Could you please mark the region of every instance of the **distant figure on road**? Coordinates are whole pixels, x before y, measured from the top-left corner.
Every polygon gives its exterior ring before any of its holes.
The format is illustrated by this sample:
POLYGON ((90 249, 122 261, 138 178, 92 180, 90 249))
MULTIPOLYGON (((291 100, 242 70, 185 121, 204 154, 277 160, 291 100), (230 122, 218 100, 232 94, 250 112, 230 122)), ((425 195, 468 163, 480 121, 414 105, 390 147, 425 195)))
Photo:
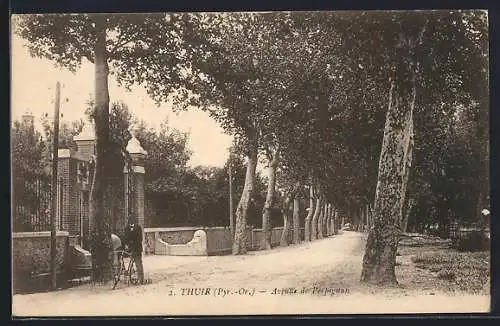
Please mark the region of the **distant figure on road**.
POLYGON ((136 218, 134 216, 130 216, 128 222, 128 224, 125 230, 125 244, 130 252, 135 261, 139 278, 139 281, 142 285, 144 282, 144 275, 142 259, 142 239, 143 235, 141 226, 137 222, 136 218))
POLYGON ((351 223, 347 222, 349 223, 345 223, 343 229, 347 231, 353 231, 353 229, 351 223))

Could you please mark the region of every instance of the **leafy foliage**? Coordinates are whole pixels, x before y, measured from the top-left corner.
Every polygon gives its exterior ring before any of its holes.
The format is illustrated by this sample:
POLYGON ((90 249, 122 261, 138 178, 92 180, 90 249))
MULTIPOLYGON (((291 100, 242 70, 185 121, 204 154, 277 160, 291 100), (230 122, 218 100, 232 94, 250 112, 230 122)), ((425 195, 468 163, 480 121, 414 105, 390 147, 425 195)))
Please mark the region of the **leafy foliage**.
MULTIPOLYGON (((415 132, 415 153, 409 180, 407 208, 410 228, 419 229, 453 217, 473 220, 478 207, 488 205, 488 168, 487 17, 483 11, 440 10, 427 12, 315 12, 272 13, 107 15, 108 43, 106 47, 111 72, 124 87, 141 82, 158 103, 173 99, 176 109, 186 109, 194 106, 206 111, 229 133, 235 136, 242 156, 257 147, 263 155, 279 148, 280 159, 278 184, 286 189, 298 180, 315 186, 322 197, 348 213, 373 202, 378 173, 378 166, 390 84, 397 62, 413 57, 417 58, 417 93, 414 116, 415 132), (414 53, 407 53, 401 35, 416 35, 422 31, 421 42, 414 53)), ((160 202, 167 197, 179 202, 177 210, 195 224, 210 220, 224 221, 227 187, 227 172, 219 169, 185 167, 190 156, 186 148, 187 136, 170 129, 166 123, 158 133, 139 122, 139 138, 150 155, 147 164, 147 190, 160 202)), ((74 70, 84 58, 92 62, 94 37, 92 15, 46 15, 22 17, 18 33, 28 40, 33 55, 46 58, 74 70)), ((118 105, 111 110, 112 143, 116 145, 116 162, 120 161, 127 140, 130 115, 118 105)), ((235 179, 245 177, 242 160, 235 170, 235 179)), ((157 217, 158 223, 178 219, 157 217)), ((237 194, 241 193, 242 183, 237 182, 237 194)), ((256 196, 265 190, 259 185, 256 196)), ((161 212, 173 211, 167 205, 161 212)))

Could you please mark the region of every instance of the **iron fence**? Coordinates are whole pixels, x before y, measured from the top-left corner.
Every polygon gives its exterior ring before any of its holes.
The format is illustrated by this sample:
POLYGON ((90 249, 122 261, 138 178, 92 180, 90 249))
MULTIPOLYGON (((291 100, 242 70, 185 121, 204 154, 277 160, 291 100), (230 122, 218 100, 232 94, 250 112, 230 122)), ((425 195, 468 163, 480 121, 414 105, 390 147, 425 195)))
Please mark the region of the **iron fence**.
MULTIPOLYGON (((13 232, 25 232, 50 231, 51 227, 52 199, 52 189, 50 177, 38 177, 31 180, 18 180, 14 182, 12 192, 14 208, 12 212, 13 216, 13 224, 12 226, 13 232)), ((64 195, 62 181, 63 180, 59 180, 58 185, 58 204, 56 208, 57 220, 57 225, 59 230, 63 229, 62 205, 64 195)))

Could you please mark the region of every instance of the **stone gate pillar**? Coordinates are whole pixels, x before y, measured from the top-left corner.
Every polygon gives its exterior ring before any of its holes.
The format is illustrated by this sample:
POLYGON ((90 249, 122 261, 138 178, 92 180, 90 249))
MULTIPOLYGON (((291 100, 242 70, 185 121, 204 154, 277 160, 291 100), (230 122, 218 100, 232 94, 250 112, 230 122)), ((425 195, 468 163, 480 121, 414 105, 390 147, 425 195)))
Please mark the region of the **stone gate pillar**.
MULTIPOLYGON (((80 237, 80 244, 87 249, 88 241, 93 229, 95 222, 89 215, 90 193, 93 176, 93 172, 90 171, 91 163, 94 159, 96 154, 95 147, 96 138, 95 135, 95 127, 93 121, 87 121, 79 134, 74 136, 73 139, 76 144, 76 151, 67 151, 71 158, 67 167, 69 175, 71 179, 71 195, 66 197, 70 200, 69 207, 76 213, 71 213, 68 218, 70 222, 68 231, 72 234, 72 227, 76 232, 80 237)), ((60 152, 59 157, 65 157, 64 153, 60 152)))
POLYGON ((145 179, 144 181, 145 173, 145 161, 147 153, 142 147, 136 137, 136 130, 131 127, 130 132, 132 137, 128 143, 126 149, 130 156, 132 161, 132 165, 130 172, 132 175, 134 187, 128 191, 133 191, 132 198, 134 202, 132 206, 134 209, 133 213, 137 218, 137 222, 141 225, 143 230, 146 225, 145 216, 145 179))
POLYGON ((330 221, 330 231, 331 235, 335 235, 336 233, 336 218, 337 210, 332 204, 331 208, 330 221))

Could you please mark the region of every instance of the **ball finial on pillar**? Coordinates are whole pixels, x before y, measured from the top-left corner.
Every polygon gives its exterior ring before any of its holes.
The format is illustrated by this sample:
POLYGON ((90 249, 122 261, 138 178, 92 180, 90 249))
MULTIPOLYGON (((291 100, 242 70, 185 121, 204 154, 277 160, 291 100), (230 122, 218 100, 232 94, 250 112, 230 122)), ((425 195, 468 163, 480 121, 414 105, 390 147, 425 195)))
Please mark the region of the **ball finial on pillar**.
MULTIPOLYGON (((132 189, 127 189, 127 193, 131 191, 132 204, 127 202, 126 206, 128 211, 129 204, 133 205, 132 206, 131 214, 137 219, 138 223, 144 227, 148 227, 148 223, 145 219, 145 182, 144 177, 146 172, 145 169, 145 163, 147 152, 142 147, 138 139, 136 138, 138 134, 138 129, 135 125, 131 125, 128 130, 132 138, 128 142, 126 149, 131 159, 131 167, 130 171, 133 184, 134 185, 132 189)), ((128 181, 127 186, 128 188, 128 181)))
POLYGON ((134 165, 144 166, 144 161, 146 157, 147 153, 143 148, 140 143, 138 139, 136 138, 138 130, 137 126, 133 125, 132 124, 129 128, 129 132, 132 138, 129 140, 126 149, 133 161, 134 165))

